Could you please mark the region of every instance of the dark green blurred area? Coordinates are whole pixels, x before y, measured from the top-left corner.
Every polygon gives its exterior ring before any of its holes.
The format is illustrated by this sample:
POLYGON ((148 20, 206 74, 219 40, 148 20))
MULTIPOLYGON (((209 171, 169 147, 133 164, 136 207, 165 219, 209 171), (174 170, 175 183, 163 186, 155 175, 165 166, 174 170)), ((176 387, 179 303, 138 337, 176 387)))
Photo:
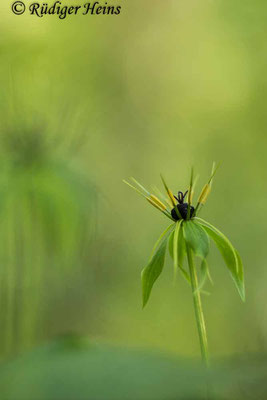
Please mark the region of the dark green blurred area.
POLYGON ((168 355, 137 349, 133 350, 111 346, 103 346, 91 343, 86 339, 73 336, 66 337, 43 346, 15 361, 0 365, 0 382, 1 398, 8 400, 21 399, 26 400, 71 400, 76 399, 113 400, 133 400, 140 399, 144 400, 181 399, 206 399, 207 390, 205 382, 209 382, 209 399, 232 400, 239 398, 264 400, 266 396, 266 357, 244 357, 217 364, 208 374, 196 363, 168 355))
MULTIPOLYGON (((12 15, 9 3, 0 6, 0 113, 0 265, 0 348, 3 360, 66 333, 88 336, 95 342, 134 348, 148 348, 188 359, 200 357, 190 289, 181 278, 173 286, 171 261, 156 285, 146 310, 141 310, 140 271, 147 262, 154 243, 169 222, 121 182, 123 178, 134 176, 146 186, 160 184, 159 173, 163 173, 174 192, 187 188, 191 164, 200 173, 198 192, 208 176, 213 161, 221 162, 209 200, 201 215, 228 236, 241 254, 245 269, 247 301, 242 304, 220 256, 213 247, 209 259, 214 286, 208 288, 211 295, 203 298, 211 353, 215 359, 266 352, 267 339, 266 274, 265 248, 267 215, 264 206, 267 197, 266 112, 267 89, 266 62, 267 4, 263 1, 220 1, 216 2, 140 0, 122 0, 123 6, 121 16, 71 17, 63 21, 51 16, 42 18, 12 15)), ((265 387, 260 385, 262 398, 266 398, 265 387)), ((242 390, 233 398, 246 398, 242 390)))

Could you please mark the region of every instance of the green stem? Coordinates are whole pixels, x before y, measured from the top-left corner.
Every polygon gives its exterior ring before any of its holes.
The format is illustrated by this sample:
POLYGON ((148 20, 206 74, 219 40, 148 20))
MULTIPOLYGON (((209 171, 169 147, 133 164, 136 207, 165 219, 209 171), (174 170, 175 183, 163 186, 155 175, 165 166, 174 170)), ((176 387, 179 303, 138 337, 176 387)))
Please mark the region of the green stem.
POLYGON ((187 244, 187 251, 188 263, 190 272, 192 292, 196 319, 200 344, 202 359, 204 365, 208 368, 209 366, 209 359, 208 346, 206 330, 205 322, 202 307, 200 292, 198 289, 198 281, 195 263, 194 260, 194 255, 192 250, 187 244))

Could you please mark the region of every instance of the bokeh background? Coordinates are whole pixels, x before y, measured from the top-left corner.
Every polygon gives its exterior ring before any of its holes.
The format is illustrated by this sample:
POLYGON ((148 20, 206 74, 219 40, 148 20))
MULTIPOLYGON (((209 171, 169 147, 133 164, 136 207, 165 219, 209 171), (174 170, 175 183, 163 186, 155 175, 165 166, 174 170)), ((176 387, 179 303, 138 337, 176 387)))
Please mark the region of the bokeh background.
POLYGON ((121 182, 132 175, 146 186, 160 185, 159 174, 163 172, 174 192, 187 188, 191 165, 199 172, 198 191, 209 175, 212 161, 222 162, 208 202, 201 215, 226 234, 240 252, 244 262, 247 301, 242 303, 218 252, 212 247, 209 259, 214 285, 208 288, 210 296, 203 298, 211 352, 214 359, 264 353, 267 345, 267 321, 266 222, 265 203, 267 199, 266 114, 267 86, 266 70, 267 56, 267 4, 263 1, 233 1, 121 0, 122 12, 120 16, 70 16, 63 21, 54 16, 13 16, 8 0, 0 5, 0 113, 0 282, 1 356, 2 361, 62 335, 82 335, 90 338, 90 342, 126 348, 152 349, 171 356, 193 359, 200 357, 190 289, 180 277, 173 286, 171 261, 169 260, 145 310, 141 308, 140 271, 146 264, 154 243, 168 221, 121 182))

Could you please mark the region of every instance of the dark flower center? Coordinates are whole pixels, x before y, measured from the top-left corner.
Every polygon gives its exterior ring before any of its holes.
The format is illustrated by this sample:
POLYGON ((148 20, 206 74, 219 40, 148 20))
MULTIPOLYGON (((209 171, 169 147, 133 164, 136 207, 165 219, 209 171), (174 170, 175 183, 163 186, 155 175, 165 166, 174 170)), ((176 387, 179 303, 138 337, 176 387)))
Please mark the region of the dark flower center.
MULTIPOLYGON (((178 202, 177 207, 182 217, 182 219, 187 219, 188 207, 188 203, 184 203, 184 200, 186 196, 188 191, 187 190, 184 194, 180 191, 179 190, 177 198, 176 196, 174 196, 177 201, 178 202)), ((171 211, 172 218, 177 221, 181 219, 177 214, 175 209, 174 207, 171 211)), ((190 206, 190 210, 189 217, 190 219, 193 215, 194 211, 194 207, 192 206, 190 206)))

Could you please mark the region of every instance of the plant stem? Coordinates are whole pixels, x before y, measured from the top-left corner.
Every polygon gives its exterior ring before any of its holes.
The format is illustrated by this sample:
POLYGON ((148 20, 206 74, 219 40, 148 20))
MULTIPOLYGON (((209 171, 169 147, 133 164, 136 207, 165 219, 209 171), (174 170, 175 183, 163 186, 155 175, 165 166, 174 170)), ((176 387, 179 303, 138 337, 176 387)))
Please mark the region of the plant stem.
POLYGON ((188 263, 190 272, 192 292, 196 319, 200 344, 202 359, 204 365, 208 368, 209 366, 209 359, 208 346, 206 330, 204 316, 202 308, 200 292, 198 289, 198 281, 196 269, 193 252, 187 244, 187 251, 188 263))

